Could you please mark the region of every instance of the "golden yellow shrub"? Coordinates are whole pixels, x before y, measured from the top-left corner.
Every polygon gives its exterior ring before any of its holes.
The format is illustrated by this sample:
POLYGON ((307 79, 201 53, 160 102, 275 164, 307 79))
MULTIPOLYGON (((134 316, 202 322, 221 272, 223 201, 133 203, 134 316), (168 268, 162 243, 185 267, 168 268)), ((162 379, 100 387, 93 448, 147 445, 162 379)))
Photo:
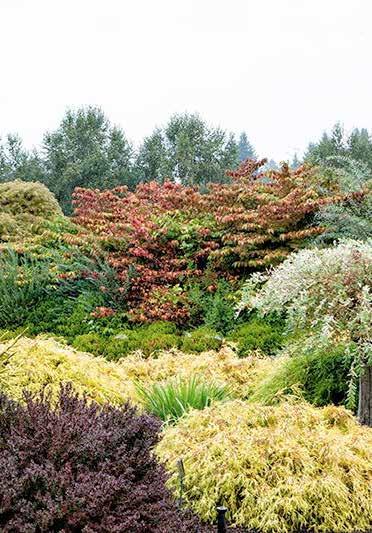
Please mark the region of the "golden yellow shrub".
POLYGON ((186 379, 193 376, 202 377, 207 381, 209 380, 219 384, 228 385, 233 394, 238 397, 243 398, 250 396, 256 383, 260 381, 265 377, 276 362, 272 359, 255 357, 238 358, 231 348, 224 346, 219 352, 213 351, 204 352, 199 354, 185 353, 176 350, 172 350, 158 354, 157 358, 146 358, 140 353, 134 353, 120 360, 119 365, 125 372, 129 380, 143 382, 147 384, 158 382, 163 382, 175 377, 186 379))
MULTIPOLYGON (((3 362, 0 369, 0 382, 2 390, 14 399, 21 399, 24 389, 34 392, 39 391, 42 387, 54 394, 58 391, 61 383, 71 382, 78 393, 84 393, 91 399, 100 403, 108 401, 114 404, 121 404, 134 395, 134 386, 127 381, 125 372, 117 365, 109 362, 102 358, 79 352, 52 339, 39 337, 35 339, 22 338, 9 350, 10 356, 0 357, 3 362)), ((0 354, 11 344, 0 344, 0 354)))
POLYGON ((210 522, 215 518, 215 503, 223 501, 230 511, 232 523, 268 533, 290 533, 299 531, 302 527, 315 532, 335 532, 368 531, 372 526, 372 429, 360 426, 348 411, 334 406, 315 408, 305 403, 285 403, 272 407, 235 400, 217 404, 202 411, 194 411, 180 420, 177 426, 165 428, 163 437, 157 448, 157 455, 171 473, 170 485, 176 492, 178 486, 176 460, 183 458, 186 473, 185 484, 185 502, 204 519, 210 522))
POLYGON ((53 193, 43 184, 39 182, 27 182, 19 180, 0 183, 0 211, 11 215, 28 214, 45 218, 58 215, 62 215, 62 211, 53 193))

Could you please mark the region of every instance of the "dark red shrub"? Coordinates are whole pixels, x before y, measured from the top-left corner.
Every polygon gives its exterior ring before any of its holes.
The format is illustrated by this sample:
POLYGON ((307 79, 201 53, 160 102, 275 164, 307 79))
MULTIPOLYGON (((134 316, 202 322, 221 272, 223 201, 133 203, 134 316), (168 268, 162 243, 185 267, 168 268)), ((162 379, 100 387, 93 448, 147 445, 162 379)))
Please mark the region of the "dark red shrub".
POLYGON ((0 394, 0 531, 5 532, 105 532, 158 533, 199 531, 196 520, 178 510, 164 484, 166 479, 164 471, 154 460, 151 451, 158 438, 159 423, 155 418, 140 413, 129 405, 119 408, 107 406, 102 408, 78 398, 69 387, 61 390, 57 406, 53 409, 48 398, 42 396, 38 398, 25 397, 26 405, 17 405, 0 394))

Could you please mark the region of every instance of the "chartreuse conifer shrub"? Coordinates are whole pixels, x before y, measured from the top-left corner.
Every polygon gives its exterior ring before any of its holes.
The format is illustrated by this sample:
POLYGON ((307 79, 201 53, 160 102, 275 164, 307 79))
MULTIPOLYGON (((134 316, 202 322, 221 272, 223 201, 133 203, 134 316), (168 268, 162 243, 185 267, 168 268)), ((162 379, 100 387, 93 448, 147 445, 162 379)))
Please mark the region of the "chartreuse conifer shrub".
POLYGON ((165 485, 166 477, 164 470, 155 460, 152 450, 157 442, 160 422, 146 414, 142 414, 128 404, 118 408, 107 405, 100 406, 76 395, 70 387, 63 387, 53 403, 47 395, 32 397, 26 395, 22 404, 16 404, 0 393, 0 463, 1 467, 0 490, 0 528, 2 532, 64 531, 153 533, 184 532, 196 532, 200 530, 198 520, 180 510, 165 485))
POLYGON ((201 411, 193 411, 178 421, 178 425, 166 427, 157 449, 157 455, 171 473, 170 486, 176 491, 178 486, 177 459, 183 459, 186 474, 184 496, 187 504, 204 520, 213 522, 216 502, 222 502, 228 507, 230 523, 250 528, 263 533, 291 533, 301 531, 310 531, 317 533, 369 531, 372 526, 372 429, 359 425, 350 412, 343 408, 332 406, 315 408, 305 403, 285 403, 272 407, 235 400, 216 404, 201 411))
POLYGON ((33 393, 39 392, 42 388, 51 393, 53 398, 58 394, 61 384, 71 382, 75 391, 98 403, 108 402, 118 405, 125 403, 129 398, 134 396, 134 387, 127 379, 125 371, 119 366, 98 357, 93 357, 86 353, 77 352, 70 347, 61 344, 52 339, 37 338, 33 339, 21 338, 13 346, 13 340, 0 346, 0 355, 3 351, 7 356, 0 357, 0 389, 13 399, 20 400, 23 396, 23 391, 27 390, 33 393), (10 349, 11 356, 8 355, 10 349))

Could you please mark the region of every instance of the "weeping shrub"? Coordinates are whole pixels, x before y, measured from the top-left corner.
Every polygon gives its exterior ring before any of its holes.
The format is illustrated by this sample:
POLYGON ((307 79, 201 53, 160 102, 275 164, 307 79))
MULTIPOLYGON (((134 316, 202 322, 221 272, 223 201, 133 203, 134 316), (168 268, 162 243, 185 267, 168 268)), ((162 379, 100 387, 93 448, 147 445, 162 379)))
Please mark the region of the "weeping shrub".
POLYGON ((107 405, 100 407, 76 396, 68 386, 60 390, 57 404, 52 408, 49 396, 34 397, 25 396, 25 405, 18 405, 0 394, 0 462, 2 474, 0 481, 0 526, 2 532, 23 531, 83 531, 153 533, 174 531, 187 532, 198 531, 197 520, 180 512, 165 486, 166 475, 162 467, 157 464, 151 452, 158 440, 159 422, 149 415, 139 414, 135 408, 126 405, 119 409, 107 405))
POLYGON ((315 533, 369 531, 372 526, 372 430, 359 425, 349 411, 333 406, 315 408, 305 403, 286 403, 268 407, 236 400, 216 404, 201 411, 193 411, 178 421, 178 425, 165 427, 164 435, 157 447, 157 455, 171 473, 170 485, 175 491, 177 486, 177 460, 182 456, 185 469, 185 501, 204 520, 213 521, 216 502, 221 502, 229 508, 231 522, 264 533, 290 533, 309 530, 315 533))
POLYGON ((191 409, 203 409, 209 406, 212 402, 225 400, 231 397, 231 392, 227 386, 211 382, 207 382, 195 376, 192 376, 187 379, 176 379, 163 383, 155 383, 149 386, 144 384, 137 383, 137 389, 145 409, 149 412, 157 416, 165 422, 175 422, 191 409))

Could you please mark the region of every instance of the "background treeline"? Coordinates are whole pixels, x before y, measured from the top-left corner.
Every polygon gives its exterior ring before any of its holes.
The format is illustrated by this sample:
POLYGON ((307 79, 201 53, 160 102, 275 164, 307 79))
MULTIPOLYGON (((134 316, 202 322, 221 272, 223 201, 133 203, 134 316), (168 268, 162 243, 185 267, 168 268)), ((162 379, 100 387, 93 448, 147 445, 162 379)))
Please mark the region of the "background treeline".
MULTIPOLYGON (((101 109, 94 107, 85 107, 74 111, 68 110, 57 129, 51 132, 45 132, 40 150, 27 151, 18 135, 10 134, 0 141, 0 183, 19 179, 25 181, 39 181, 45 184, 56 196, 65 213, 71 213, 71 196, 75 187, 106 189, 125 184, 132 190, 140 183, 155 180, 162 183, 166 180, 176 181, 185 185, 198 185, 203 189, 208 182, 223 183, 228 179, 225 174, 226 169, 234 168, 246 158, 258 158, 255 149, 243 131, 238 138, 223 129, 211 127, 197 114, 183 114, 173 115, 164 127, 155 129, 151 135, 145 138, 137 150, 120 127, 112 125, 101 109)), ((310 144, 304 159, 317 164, 326 162, 330 157, 345 157, 359 162, 361 171, 372 171, 372 141, 367 129, 355 129, 348 136, 340 124, 336 124, 330 134, 325 133, 318 142, 310 144)), ((295 155, 289 166, 296 168, 302 161, 295 155)), ((267 163, 266 168, 278 168, 274 160, 267 163)))

